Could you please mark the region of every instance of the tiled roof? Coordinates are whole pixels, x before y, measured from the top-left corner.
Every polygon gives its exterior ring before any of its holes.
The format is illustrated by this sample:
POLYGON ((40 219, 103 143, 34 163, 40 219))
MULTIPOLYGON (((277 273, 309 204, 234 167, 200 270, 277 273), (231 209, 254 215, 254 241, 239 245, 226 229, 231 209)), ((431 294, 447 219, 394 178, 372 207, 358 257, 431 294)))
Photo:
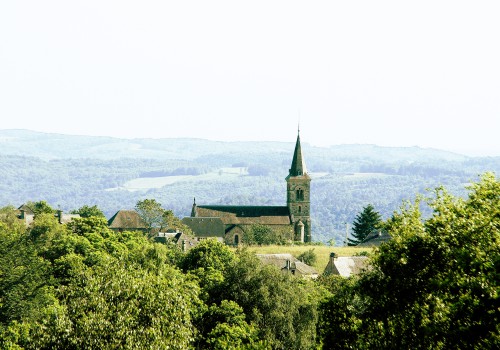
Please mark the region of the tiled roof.
POLYGON ((225 226, 221 218, 215 217, 186 217, 182 219, 182 222, 190 228, 196 236, 201 237, 224 237, 225 230, 225 226))
POLYGON ((108 226, 113 229, 143 229, 147 228, 146 225, 135 210, 120 210, 112 216, 108 221, 108 226))
POLYGON ((288 207, 284 206, 228 206, 206 205, 196 206, 196 214, 198 218, 207 217, 219 217, 225 225, 252 224, 279 225, 287 225, 291 224, 290 213, 288 207))

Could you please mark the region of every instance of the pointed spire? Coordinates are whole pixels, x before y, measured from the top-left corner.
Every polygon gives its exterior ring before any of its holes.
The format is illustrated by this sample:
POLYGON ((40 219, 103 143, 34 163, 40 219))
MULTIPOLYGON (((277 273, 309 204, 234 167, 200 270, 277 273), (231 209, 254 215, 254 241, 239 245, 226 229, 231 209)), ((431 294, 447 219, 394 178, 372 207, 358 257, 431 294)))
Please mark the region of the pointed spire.
POLYGON ((291 167, 289 170, 289 176, 302 176, 308 173, 307 172, 307 171, 304 159, 302 155, 302 153, 300 141, 300 130, 299 128, 298 132, 296 144, 294 153, 291 167))
POLYGON ((191 217, 197 217, 197 212, 196 207, 197 209, 196 200, 194 197, 193 204, 191 213, 191 217))

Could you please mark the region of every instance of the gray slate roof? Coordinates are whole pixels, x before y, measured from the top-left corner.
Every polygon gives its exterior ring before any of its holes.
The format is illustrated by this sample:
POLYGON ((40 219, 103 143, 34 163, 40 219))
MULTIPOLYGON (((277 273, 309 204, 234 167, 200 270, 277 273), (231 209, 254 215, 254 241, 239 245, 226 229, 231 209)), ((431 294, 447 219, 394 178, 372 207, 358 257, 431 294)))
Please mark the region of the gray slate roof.
POLYGON ((207 205, 200 206, 196 206, 196 216, 199 217, 209 217, 207 218, 219 217, 225 225, 253 224, 276 225, 290 225, 291 221, 289 208, 286 206, 229 206, 207 205))
POLYGON ((369 257, 363 256, 351 256, 349 257, 331 257, 327 266, 325 269, 324 274, 327 275, 332 274, 339 275, 343 277, 348 277, 359 274, 364 269, 368 268, 369 257))
POLYGON ((283 270, 287 267, 287 261, 289 261, 291 269, 297 271, 300 275, 311 276, 317 276, 318 272, 312 267, 302 262, 291 254, 281 253, 283 254, 255 254, 263 264, 269 265, 273 265, 283 270))
POLYGON ((217 217, 186 217, 182 219, 182 222, 190 228, 196 236, 201 237, 224 237, 225 231, 225 226, 221 218, 217 217))
POLYGON ((387 241, 392 239, 392 237, 386 232, 375 232, 371 234, 370 234, 366 237, 364 241, 357 245, 357 247, 377 247, 381 245, 383 243, 387 241))

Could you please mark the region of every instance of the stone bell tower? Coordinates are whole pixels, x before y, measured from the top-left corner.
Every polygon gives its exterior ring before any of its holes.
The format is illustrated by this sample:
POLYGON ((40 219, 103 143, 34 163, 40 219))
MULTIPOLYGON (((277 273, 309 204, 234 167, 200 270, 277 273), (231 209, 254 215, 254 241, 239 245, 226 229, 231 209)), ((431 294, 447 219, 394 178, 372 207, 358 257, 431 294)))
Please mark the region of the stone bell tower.
POLYGON ((298 134, 291 166, 289 170, 289 174, 286 178, 287 186, 287 203, 295 230, 295 240, 306 242, 311 242, 310 199, 310 185, 311 179, 308 174, 302 153, 300 141, 300 130, 298 134))

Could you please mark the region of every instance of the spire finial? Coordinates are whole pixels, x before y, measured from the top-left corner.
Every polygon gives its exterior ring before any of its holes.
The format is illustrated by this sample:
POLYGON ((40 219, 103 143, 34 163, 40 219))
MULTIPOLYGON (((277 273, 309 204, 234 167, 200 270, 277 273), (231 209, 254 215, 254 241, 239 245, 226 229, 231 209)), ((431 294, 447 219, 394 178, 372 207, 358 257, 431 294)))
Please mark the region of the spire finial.
POLYGON ((193 201, 193 205, 196 205, 196 200, 194 196, 193 201))
POLYGON ((298 134, 300 134, 300 108, 298 108, 298 134))

